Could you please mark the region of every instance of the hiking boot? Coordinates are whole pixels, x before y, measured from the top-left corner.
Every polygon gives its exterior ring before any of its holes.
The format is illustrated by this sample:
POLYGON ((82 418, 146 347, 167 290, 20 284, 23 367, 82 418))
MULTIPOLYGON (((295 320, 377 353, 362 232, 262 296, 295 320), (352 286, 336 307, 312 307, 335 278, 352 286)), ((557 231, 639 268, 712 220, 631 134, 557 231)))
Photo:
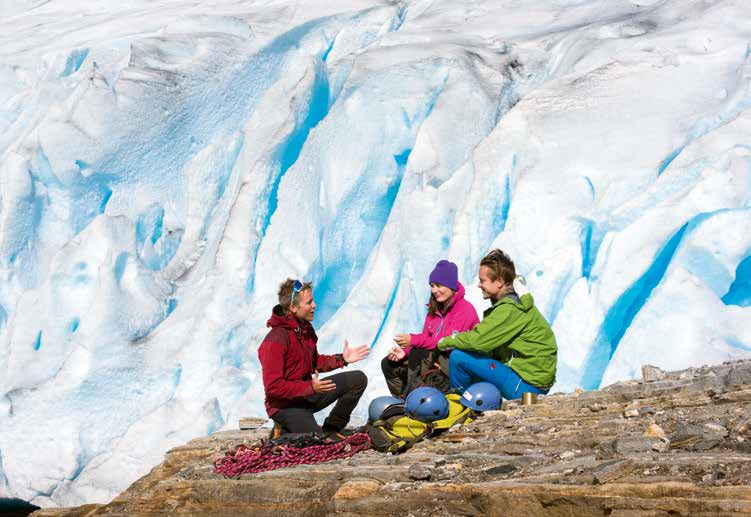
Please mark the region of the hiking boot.
POLYGON ((283 433, 283 429, 282 425, 276 422, 275 421, 274 426, 271 430, 269 435, 269 439, 272 440, 279 438, 283 433))
POLYGON ((325 435, 327 441, 333 443, 339 442, 346 439, 348 437, 340 432, 332 431, 328 431, 325 435))
POLYGON ((358 431, 346 428, 338 430, 324 427, 323 429, 323 433, 326 437, 326 438, 337 442, 347 438, 358 431))

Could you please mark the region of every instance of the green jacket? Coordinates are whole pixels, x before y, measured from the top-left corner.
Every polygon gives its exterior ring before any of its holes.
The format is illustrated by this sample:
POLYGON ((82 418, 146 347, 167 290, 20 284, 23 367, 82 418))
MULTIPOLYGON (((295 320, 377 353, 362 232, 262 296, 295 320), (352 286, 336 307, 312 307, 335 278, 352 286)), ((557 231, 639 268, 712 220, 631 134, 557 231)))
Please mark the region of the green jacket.
POLYGON ((528 293, 519 298, 514 295, 502 298, 484 312, 482 321, 472 330, 443 338, 437 345, 439 349, 452 348, 486 354, 499 360, 511 368, 527 383, 542 389, 549 388, 555 381, 557 358, 557 344, 553 333, 549 325, 534 305, 533 296, 528 293))

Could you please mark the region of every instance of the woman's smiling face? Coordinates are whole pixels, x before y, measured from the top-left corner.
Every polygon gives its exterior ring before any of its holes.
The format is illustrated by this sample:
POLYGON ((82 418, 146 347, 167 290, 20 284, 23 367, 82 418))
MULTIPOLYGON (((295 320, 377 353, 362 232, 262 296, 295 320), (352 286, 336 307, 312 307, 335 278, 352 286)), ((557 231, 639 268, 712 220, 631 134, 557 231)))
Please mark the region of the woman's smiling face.
POLYGON ((430 285, 432 294, 438 303, 444 303, 451 299, 454 295, 454 291, 448 287, 442 285, 437 283, 431 283, 430 285))

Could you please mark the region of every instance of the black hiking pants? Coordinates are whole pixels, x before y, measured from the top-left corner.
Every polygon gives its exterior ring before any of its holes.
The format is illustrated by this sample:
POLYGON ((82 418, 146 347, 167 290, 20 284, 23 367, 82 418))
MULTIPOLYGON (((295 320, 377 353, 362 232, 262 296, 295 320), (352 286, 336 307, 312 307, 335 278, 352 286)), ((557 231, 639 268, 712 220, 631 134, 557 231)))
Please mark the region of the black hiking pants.
POLYGON ((314 394, 305 398, 300 405, 279 410, 271 418, 282 427, 283 432, 290 433, 336 432, 345 428, 349 421, 351 413, 355 408, 367 386, 367 377, 362 371, 348 371, 325 377, 335 383, 336 390, 331 392, 314 394), (324 422, 323 427, 319 426, 314 417, 315 413, 335 402, 336 404, 324 422))
POLYGON ((409 392, 420 386, 432 386, 444 392, 448 390, 449 386, 448 378, 435 367, 435 363, 441 361, 442 355, 437 349, 431 350, 416 347, 411 349, 409 355, 401 361, 395 362, 385 356, 381 363, 381 367, 392 396, 405 398, 409 392))

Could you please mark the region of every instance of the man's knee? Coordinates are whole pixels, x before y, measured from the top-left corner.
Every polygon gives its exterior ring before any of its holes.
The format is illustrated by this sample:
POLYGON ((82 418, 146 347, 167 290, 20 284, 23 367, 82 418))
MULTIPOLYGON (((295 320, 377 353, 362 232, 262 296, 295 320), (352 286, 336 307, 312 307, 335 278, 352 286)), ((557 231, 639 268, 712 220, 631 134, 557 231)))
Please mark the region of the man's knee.
POLYGON ((286 408, 276 413, 272 418, 276 424, 282 428, 282 432, 291 433, 299 433, 320 432, 320 428, 315 419, 312 411, 300 408, 286 408))
POLYGON ((354 370, 356 371, 349 372, 350 381, 350 385, 352 390, 356 390, 361 392, 365 390, 368 384, 368 380, 367 375, 363 372, 359 370, 354 370))
POLYGON ((383 373, 387 376, 391 374, 393 370, 394 367, 392 363, 389 359, 388 356, 387 356, 382 359, 381 364, 381 369, 383 373))

